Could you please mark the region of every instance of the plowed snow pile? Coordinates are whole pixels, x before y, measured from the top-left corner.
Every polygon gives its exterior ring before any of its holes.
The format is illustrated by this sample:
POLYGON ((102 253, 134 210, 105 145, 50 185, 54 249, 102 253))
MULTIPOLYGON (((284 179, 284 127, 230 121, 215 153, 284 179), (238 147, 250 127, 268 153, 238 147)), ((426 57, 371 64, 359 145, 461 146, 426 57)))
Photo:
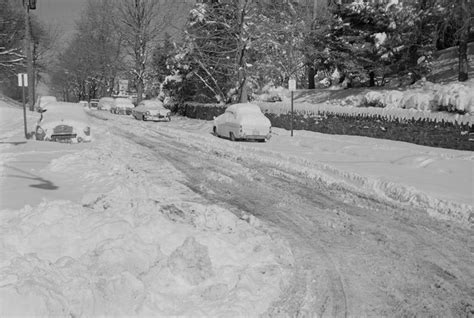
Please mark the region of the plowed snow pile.
POLYGON ((0 212, 0 316, 129 316, 191 315, 196 316, 229 316, 256 315, 264 312, 287 282, 292 260, 291 252, 284 242, 266 232, 253 217, 243 215, 239 218, 224 208, 207 202, 182 184, 182 176, 174 168, 135 145, 113 136, 107 135, 95 142, 92 148, 78 151, 54 160, 42 170, 43 175, 54 174, 73 179, 85 194, 78 202, 45 200, 37 206, 26 206, 20 210, 4 210, 0 212))

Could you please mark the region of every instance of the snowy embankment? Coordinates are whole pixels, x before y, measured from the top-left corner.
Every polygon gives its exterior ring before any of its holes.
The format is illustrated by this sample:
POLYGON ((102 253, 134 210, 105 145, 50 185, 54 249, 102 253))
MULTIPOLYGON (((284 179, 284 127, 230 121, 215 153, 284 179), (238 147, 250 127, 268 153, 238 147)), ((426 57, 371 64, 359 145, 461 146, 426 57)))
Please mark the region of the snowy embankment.
MULTIPOLYGON (((0 213, 0 316, 156 316, 169 315, 228 316, 257 315, 264 312, 277 297, 288 278, 293 259, 286 243, 270 233, 253 217, 244 213, 239 217, 222 207, 208 202, 185 186, 183 176, 163 159, 155 156, 151 151, 111 134, 102 128, 94 127, 95 142, 85 145, 55 145, 56 158, 49 161, 51 143, 31 141, 20 145, 22 126, 8 125, 9 132, 2 129, 0 136, 5 143, 1 143, 2 175, 2 190, 31 175, 40 175, 34 179, 58 185, 73 182, 77 200, 50 200, 46 194, 41 203, 28 205, 20 209, 2 209, 0 213), (26 154, 33 161, 43 162, 41 169, 15 168, 18 158, 26 154), (59 147, 68 149, 62 153, 59 147), (17 176, 22 170, 25 176, 17 176)), ((40 191, 31 184, 15 197, 1 198, 8 200, 29 200, 33 191, 40 191)), ((19 117, 18 108, 0 111, 2 124, 10 120, 6 116, 19 117)), ((67 191, 64 187, 56 186, 55 192, 67 191)))
MULTIPOLYGON (((452 122, 474 125, 474 79, 464 83, 439 84, 423 81, 418 82, 406 89, 400 90, 394 89, 374 90, 359 94, 332 99, 330 97, 334 90, 314 90, 320 101, 316 102, 312 101, 313 94, 306 92, 296 94, 294 109, 300 113, 315 114, 319 111, 355 115, 377 115, 402 119, 427 119, 439 121, 452 122), (325 93, 329 98, 323 101, 325 93), (370 105, 378 105, 378 107, 365 107, 370 105)), ((273 103, 263 102, 269 97, 268 93, 259 96, 258 103, 264 111, 279 114, 285 114, 290 112, 289 92, 281 88, 275 90, 270 96, 278 95, 283 101, 273 103)))

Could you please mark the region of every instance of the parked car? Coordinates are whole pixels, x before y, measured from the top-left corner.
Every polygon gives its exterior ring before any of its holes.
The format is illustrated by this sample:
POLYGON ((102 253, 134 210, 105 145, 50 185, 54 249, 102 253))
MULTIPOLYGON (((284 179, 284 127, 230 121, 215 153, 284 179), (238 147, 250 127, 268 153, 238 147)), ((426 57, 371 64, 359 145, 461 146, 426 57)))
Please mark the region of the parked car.
POLYGON ((110 111, 112 108, 114 104, 114 99, 111 97, 103 97, 99 99, 97 109, 99 110, 103 110, 110 111))
POLYGON ((86 101, 83 100, 79 101, 79 103, 80 104, 84 107, 88 107, 89 103, 86 101))
POLYGON ((86 142, 91 141, 91 130, 88 117, 82 105, 78 103, 56 102, 52 102, 37 110, 42 114, 36 125, 35 134, 36 140, 75 143, 86 142))
POLYGON ((118 114, 124 114, 129 115, 131 114, 134 107, 133 103, 132 103, 131 99, 123 97, 119 97, 114 99, 114 103, 111 109, 110 108, 111 113, 118 114))
POLYGON ((213 133, 217 136, 226 137, 233 141, 238 140, 257 140, 263 142, 271 138, 271 125, 270 121, 261 111, 258 105, 247 103, 242 103, 229 106, 224 113, 214 118, 213 133))
POLYGON ((47 104, 51 102, 57 102, 57 100, 55 96, 38 96, 36 104, 36 109, 38 109, 42 108, 47 104))
POLYGON ((170 110, 166 109, 161 101, 157 100, 143 100, 132 110, 132 114, 135 119, 146 121, 148 120, 157 121, 171 121, 171 114, 170 110))
POLYGON ((98 109, 99 100, 97 99, 91 99, 89 103, 89 108, 92 109, 98 109))

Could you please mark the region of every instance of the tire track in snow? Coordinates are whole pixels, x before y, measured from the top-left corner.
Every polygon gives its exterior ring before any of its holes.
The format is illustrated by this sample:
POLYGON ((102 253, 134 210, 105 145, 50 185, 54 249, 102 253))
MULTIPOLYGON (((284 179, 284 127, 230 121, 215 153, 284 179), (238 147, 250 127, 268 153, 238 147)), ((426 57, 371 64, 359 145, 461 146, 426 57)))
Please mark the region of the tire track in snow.
POLYGON ((146 147, 155 147, 191 179, 188 186, 212 199, 228 202, 237 214, 241 210, 250 211, 270 224, 280 227, 281 231, 293 244, 294 252, 300 262, 295 270, 295 280, 270 313, 297 316, 316 314, 335 316, 403 316, 421 313, 453 316, 472 315, 474 306, 468 299, 474 299, 474 291, 468 284, 474 280, 469 238, 472 231, 445 224, 432 219, 418 209, 402 207, 361 195, 357 192, 348 193, 350 201, 340 198, 346 190, 319 182, 317 178, 308 177, 284 165, 274 164, 276 159, 253 160, 256 154, 246 154, 239 145, 216 139, 215 144, 209 144, 207 140, 199 140, 204 136, 184 132, 173 136, 173 128, 119 118, 121 127, 118 131, 146 147), (292 207, 291 202, 277 209, 273 202, 282 201, 286 193, 288 189, 290 201, 305 200, 307 205, 318 208, 313 210, 305 209, 301 205, 292 207), (228 184, 221 180, 205 180, 209 171, 226 176, 233 184, 228 184), (325 255, 314 246, 315 239, 331 258, 324 263, 318 256, 325 255), (263 196, 267 196, 267 206, 256 206, 263 196), (241 175, 231 169, 238 169, 239 165, 247 171, 241 175), (296 181, 298 191, 292 191, 289 185, 296 181), (252 188, 252 180, 259 185, 259 192, 252 188), (338 207, 337 216, 328 209, 338 207), (297 210, 289 216, 285 208, 297 210), (273 185, 265 186, 268 181, 274 181, 273 185), (231 194, 235 190, 242 198, 231 194), (312 197, 312 192, 319 192, 318 196, 312 197), (253 171, 254 175, 248 175, 248 171, 253 171), (329 271, 320 270, 330 267, 329 271))
MULTIPOLYGON (((303 218, 296 219, 294 214, 287 216, 283 211, 279 214, 280 220, 268 220, 266 216, 259 213, 255 215, 262 219, 273 222, 276 227, 282 229, 282 225, 292 224, 291 231, 285 235, 293 244, 297 257, 299 257, 294 284, 272 308, 272 313, 281 312, 299 317, 304 317, 311 313, 329 314, 333 317, 347 317, 347 301, 343 282, 338 267, 325 247, 312 237, 311 231, 303 230, 307 223, 303 218), (316 303, 321 302, 312 296, 321 285, 315 284, 314 277, 324 272, 323 283, 326 293, 323 304, 315 308, 316 303), (294 235, 299 235, 299 239, 295 241, 294 235), (311 243, 302 249, 300 245, 305 245, 311 243)), ((190 178, 195 178, 188 185, 202 195, 210 195, 194 185, 200 183, 201 175, 193 175, 189 173, 189 168, 193 165, 192 161, 200 158, 199 163, 204 166, 198 168, 199 171, 214 171, 225 175, 229 165, 227 161, 232 159, 220 157, 226 161, 217 163, 215 158, 195 147, 185 147, 178 142, 169 139, 164 135, 158 132, 147 132, 148 136, 152 134, 161 138, 148 139, 144 140, 142 136, 125 133, 126 136, 142 146, 156 150, 171 163, 190 178)), ((225 200, 236 208, 253 214, 258 203, 253 199, 255 206, 248 206, 242 202, 235 201, 232 195, 225 200)), ((236 179, 235 174, 226 174, 230 178, 236 179)), ((324 197, 323 201, 329 201, 329 197, 324 197)), ((273 188, 267 190, 273 193, 273 188)), ((277 201, 277 196, 271 198, 277 201)), ((271 177, 265 173, 266 178, 271 177)), ((218 191, 214 187, 213 191, 218 191)), ((283 230, 288 231, 288 227, 283 230)))

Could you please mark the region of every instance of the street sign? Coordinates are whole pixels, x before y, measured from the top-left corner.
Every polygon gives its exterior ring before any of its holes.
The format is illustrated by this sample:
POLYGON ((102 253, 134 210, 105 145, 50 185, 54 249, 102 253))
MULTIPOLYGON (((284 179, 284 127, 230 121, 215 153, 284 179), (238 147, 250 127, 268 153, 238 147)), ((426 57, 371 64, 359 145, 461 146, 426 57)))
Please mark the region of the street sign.
POLYGON ((288 84, 289 90, 292 91, 296 91, 296 80, 294 79, 289 79, 288 84))
POLYGON ((21 87, 28 87, 28 77, 27 73, 19 73, 18 76, 18 86, 21 87))

